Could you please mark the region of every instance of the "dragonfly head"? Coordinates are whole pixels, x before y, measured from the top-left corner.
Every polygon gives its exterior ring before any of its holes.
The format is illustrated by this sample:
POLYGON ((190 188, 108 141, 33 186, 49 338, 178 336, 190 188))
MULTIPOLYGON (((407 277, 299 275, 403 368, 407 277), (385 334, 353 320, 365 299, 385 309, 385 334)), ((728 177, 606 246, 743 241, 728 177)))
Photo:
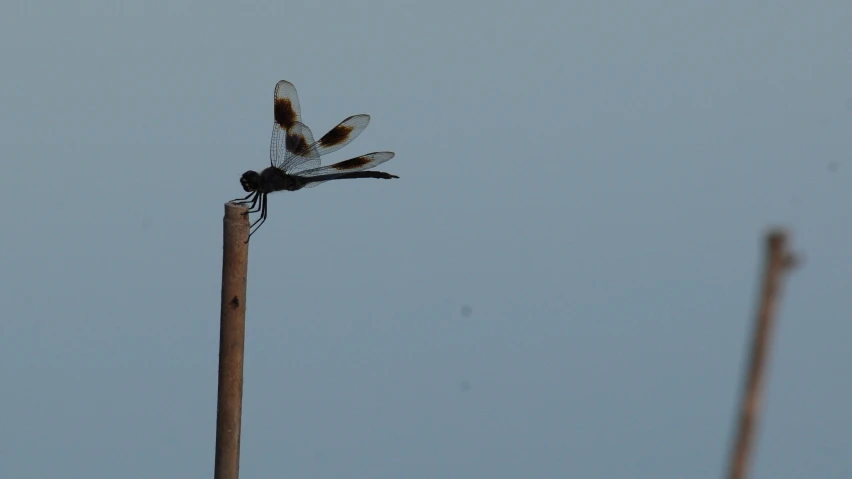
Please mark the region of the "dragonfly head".
POLYGON ((246 192, 252 192, 257 191, 259 186, 260 174, 255 171, 247 171, 241 176, 240 181, 243 188, 246 192))

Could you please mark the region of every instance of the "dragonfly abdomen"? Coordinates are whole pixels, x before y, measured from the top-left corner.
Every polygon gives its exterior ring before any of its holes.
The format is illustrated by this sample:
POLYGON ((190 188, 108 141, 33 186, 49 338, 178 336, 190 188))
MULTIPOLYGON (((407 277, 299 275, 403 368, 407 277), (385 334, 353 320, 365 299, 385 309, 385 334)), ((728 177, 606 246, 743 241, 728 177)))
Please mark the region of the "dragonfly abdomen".
POLYGON ((362 171, 360 172, 351 172, 322 175, 311 177, 307 177, 308 182, 322 182, 331 180, 342 179, 365 178, 390 179, 400 178, 399 177, 385 172, 375 171, 362 171))

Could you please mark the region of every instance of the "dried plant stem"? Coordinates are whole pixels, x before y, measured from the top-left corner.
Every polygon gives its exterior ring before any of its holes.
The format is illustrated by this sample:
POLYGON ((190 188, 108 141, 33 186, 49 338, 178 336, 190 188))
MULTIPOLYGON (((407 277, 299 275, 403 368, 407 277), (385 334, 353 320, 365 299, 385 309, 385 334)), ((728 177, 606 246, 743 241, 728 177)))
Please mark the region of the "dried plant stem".
POLYGON ((773 230, 767 234, 766 243, 765 267, 762 288, 758 302, 752 339, 749 363, 742 392, 737 430, 732 447, 728 476, 729 479, 746 479, 748 475, 754 442, 755 430, 759 421, 772 331, 774 326, 774 319, 780 298, 782 281, 785 273, 793 263, 793 258, 787 249, 787 234, 781 230, 773 230))
POLYGON ((223 249, 222 289, 221 296, 219 366, 214 479, 239 479, 239 461, 243 380, 246 294, 247 280, 248 246, 247 239, 249 232, 248 216, 241 213, 247 211, 246 207, 227 203, 225 207, 223 249))

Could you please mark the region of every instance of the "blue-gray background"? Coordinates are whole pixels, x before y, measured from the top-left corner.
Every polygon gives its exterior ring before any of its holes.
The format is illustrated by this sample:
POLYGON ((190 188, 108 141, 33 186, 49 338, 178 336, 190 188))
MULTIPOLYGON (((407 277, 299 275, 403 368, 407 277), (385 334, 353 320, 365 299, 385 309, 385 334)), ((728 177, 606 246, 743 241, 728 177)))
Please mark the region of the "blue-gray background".
POLYGON ((0 232, 0 384, 0 476, 7 478, 210 478, 213 464, 223 203, 240 195, 239 174, 267 166, 274 84, 284 78, 298 87, 305 121, 319 134, 350 114, 371 113, 373 123, 353 144, 323 162, 387 148, 398 155, 380 168, 402 179, 347 181, 270 197, 270 218, 251 244, 241 473, 244 478, 394 478, 719 477, 725 461, 761 259, 761 237, 768 225, 788 225, 806 262, 786 285, 754 478, 850 477, 852 473, 849 295, 852 282, 852 38, 850 2, 581 2, 541 1, 185 2, 12 2, 0 6, 0 115, 2 228, 0 232))

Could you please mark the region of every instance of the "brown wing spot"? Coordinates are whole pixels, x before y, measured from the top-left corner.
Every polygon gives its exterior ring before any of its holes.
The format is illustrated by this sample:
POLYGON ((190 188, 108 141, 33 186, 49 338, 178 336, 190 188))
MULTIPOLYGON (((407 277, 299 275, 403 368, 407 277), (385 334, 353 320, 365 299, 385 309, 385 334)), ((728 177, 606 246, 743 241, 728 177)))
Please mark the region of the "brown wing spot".
POLYGON ((301 156, 305 155, 308 151, 310 145, 309 145, 303 134, 293 133, 288 133, 285 140, 285 149, 295 155, 301 156))
POLYGON ((293 125, 297 120, 297 114, 294 109, 290 100, 286 98, 280 98, 275 100, 274 109, 274 118, 276 123, 282 128, 286 130, 293 126, 293 125))
POLYGON ((324 147, 327 147, 337 145, 347 140, 354 127, 341 125, 338 125, 323 136, 318 142, 324 147))
POLYGON ((365 165, 373 161, 368 157, 362 156, 340 162, 336 164, 332 165, 332 167, 338 170, 347 170, 356 169, 365 165))

